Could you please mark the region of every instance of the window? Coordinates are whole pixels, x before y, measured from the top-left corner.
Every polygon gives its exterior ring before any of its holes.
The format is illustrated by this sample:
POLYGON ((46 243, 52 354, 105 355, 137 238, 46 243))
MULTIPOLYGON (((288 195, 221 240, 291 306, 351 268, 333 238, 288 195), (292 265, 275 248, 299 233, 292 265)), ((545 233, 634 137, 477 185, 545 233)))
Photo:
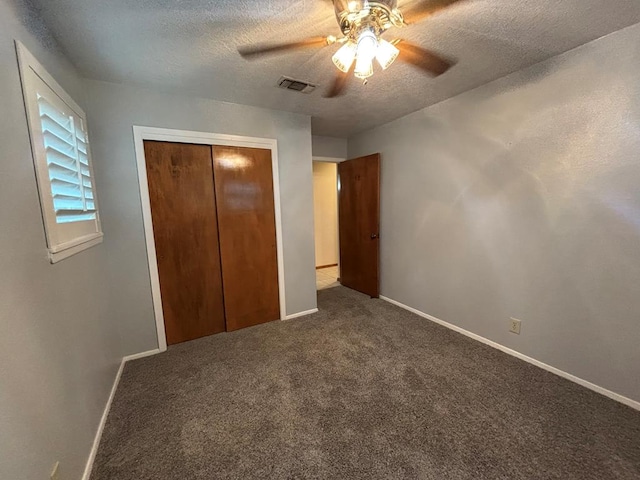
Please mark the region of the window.
POLYGON ((23 45, 17 42, 18 55, 37 181, 50 259, 54 263, 101 242, 103 236, 100 224, 85 113, 44 69, 23 45))

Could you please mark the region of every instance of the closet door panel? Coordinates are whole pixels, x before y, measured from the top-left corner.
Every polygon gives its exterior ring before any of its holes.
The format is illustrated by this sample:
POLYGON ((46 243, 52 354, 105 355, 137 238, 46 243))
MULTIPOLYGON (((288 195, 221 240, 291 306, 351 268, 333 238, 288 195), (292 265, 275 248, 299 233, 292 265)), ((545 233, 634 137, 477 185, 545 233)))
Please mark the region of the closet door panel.
POLYGON ((225 331, 225 322, 216 207, 213 179, 211 146, 151 141, 145 141, 144 146, 150 199, 167 343, 170 345, 225 331))
POLYGON ((214 179, 218 213, 218 220, 227 331, 280 319, 273 180, 270 150, 240 147, 213 146, 214 179))

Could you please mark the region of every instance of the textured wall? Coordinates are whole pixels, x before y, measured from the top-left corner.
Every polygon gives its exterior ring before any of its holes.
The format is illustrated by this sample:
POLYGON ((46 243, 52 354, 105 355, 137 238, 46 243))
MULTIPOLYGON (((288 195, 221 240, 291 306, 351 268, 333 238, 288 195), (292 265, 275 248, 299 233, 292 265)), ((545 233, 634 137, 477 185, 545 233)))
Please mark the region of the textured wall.
POLYGON ((0 206, 0 326, 0 478, 10 480, 47 479, 55 461, 60 460, 60 477, 66 479, 80 478, 121 357, 117 327, 112 313, 106 269, 107 262, 105 245, 99 245, 53 265, 49 263, 23 102, 14 44, 14 39, 20 39, 81 106, 85 104, 84 88, 74 69, 57 50, 55 43, 25 2, 0 1, 0 206))
POLYGON ((640 25, 636 25, 494 82, 350 139, 349 156, 382 152, 381 267, 383 294, 635 400, 640 400, 640 193, 640 89, 640 25), (521 336, 507 333, 508 317, 523 319, 521 336))
POLYGON ((326 162, 313 162, 314 225, 315 233, 315 256, 316 266, 323 266, 337 264, 339 256, 338 249, 338 216, 337 193, 337 164, 326 162))
POLYGON ((132 128, 136 125, 251 136, 278 139, 287 314, 316 308, 314 267, 312 181, 310 117, 196 98, 171 95, 142 89, 88 80, 88 113, 91 130, 94 156, 99 159, 96 175, 102 182, 102 222, 106 235, 105 244, 111 257, 110 274, 118 304, 116 317, 120 321, 125 355, 157 348, 157 338, 152 303, 132 128))
POLYGON ((347 140, 348 139, 314 135, 312 138, 312 153, 314 157, 327 157, 345 159, 347 155, 347 140))

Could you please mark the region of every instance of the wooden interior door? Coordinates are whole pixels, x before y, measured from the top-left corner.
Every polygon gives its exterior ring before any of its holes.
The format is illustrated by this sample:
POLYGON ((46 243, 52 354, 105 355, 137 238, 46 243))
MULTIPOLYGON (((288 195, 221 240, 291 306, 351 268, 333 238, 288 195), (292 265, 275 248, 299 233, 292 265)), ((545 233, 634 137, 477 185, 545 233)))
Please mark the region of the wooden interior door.
POLYGON ((225 317, 212 164, 212 146, 150 141, 145 141, 144 146, 158 268, 167 341, 169 345, 225 331, 225 317))
POLYGON ((218 211, 218 220, 227 331, 231 331, 258 324, 280 319, 274 197, 271 154, 270 150, 240 147, 213 146, 214 178, 218 211))
POLYGON ((379 216, 380 194, 380 154, 375 154, 338 163, 339 186, 339 232, 340 254, 340 284, 376 298, 379 294, 379 216))

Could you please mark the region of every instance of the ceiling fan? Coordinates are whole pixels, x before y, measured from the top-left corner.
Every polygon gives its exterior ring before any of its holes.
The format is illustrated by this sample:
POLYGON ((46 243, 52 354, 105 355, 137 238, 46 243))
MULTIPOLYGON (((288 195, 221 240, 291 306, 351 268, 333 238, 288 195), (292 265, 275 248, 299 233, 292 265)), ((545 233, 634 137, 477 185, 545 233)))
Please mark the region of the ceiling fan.
POLYGON ((250 46, 238 48, 239 53, 245 58, 250 59, 265 55, 312 47, 322 47, 335 44, 342 44, 331 58, 338 70, 332 85, 324 96, 331 98, 343 94, 350 74, 366 82, 369 77, 373 75, 373 63, 375 59, 383 70, 388 68, 397 58, 418 68, 432 76, 441 75, 453 65, 450 61, 429 50, 400 39, 395 39, 390 42, 380 37, 391 27, 402 27, 416 23, 462 0, 417 0, 410 4, 403 14, 398 8, 396 0, 333 0, 335 14, 343 36, 338 38, 332 35, 325 37, 315 37, 289 43, 250 46))

